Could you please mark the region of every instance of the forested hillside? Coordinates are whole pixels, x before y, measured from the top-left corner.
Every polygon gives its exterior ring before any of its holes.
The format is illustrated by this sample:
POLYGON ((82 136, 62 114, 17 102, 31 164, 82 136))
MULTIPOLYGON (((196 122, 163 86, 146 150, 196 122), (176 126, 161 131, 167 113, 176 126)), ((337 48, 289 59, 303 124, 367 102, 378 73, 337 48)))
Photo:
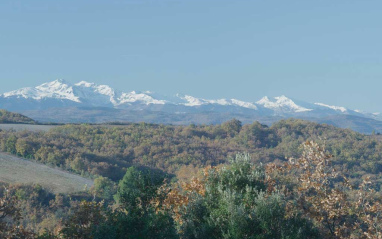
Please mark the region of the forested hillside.
POLYGON ((275 161, 280 162, 285 161, 287 157, 296 157, 300 155, 301 149, 300 144, 308 140, 314 140, 326 145, 327 150, 334 155, 334 163, 342 170, 355 177, 366 174, 378 175, 382 170, 382 143, 377 135, 368 136, 331 126, 318 124, 300 120, 283 120, 268 127, 257 122, 247 125, 242 125, 240 121, 232 120, 220 125, 183 126, 158 125, 145 123, 116 126, 67 125, 53 128, 48 132, 24 132, 0 131, 0 150, 41 162, 61 167, 79 174, 108 177, 115 181, 121 179, 127 167, 134 165, 147 166, 160 169, 170 173, 176 173, 182 177, 204 166, 225 163, 227 158, 238 152, 248 152, 254 162, 266 163, 275 161))
POLYGON ((21 114, 15 113, 0 109, 0 123, 8 123, 27 124, 32 124, 36 123, 34 120, 28 117, 21 114))

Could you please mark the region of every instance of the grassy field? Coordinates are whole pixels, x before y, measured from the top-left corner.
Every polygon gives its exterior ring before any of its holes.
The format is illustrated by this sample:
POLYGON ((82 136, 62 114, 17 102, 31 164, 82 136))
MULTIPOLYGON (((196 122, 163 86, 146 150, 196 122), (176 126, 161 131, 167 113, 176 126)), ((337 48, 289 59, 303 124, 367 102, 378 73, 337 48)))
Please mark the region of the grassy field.
POLYGON ((28 130, 31 131, 49 131, 51 128, 58 127, 54 125, 40 125, 22 124, 0 124, 0 129, 3 130, 10 130, 12 129, 18 131, 28 130))
POLYGON ((45 165, 22 159, 2 153, 0 153, 0 181, 11 183, 38 184, 51 190, 55 193, 67 193, 81 191, 92 186, 94 181, 57 169, 49 167, 45 165))

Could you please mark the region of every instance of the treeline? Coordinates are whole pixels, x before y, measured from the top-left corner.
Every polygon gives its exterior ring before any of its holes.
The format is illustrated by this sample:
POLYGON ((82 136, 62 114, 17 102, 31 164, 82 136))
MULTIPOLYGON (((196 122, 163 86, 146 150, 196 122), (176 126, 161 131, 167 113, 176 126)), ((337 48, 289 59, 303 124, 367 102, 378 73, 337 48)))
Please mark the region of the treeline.
POLYGON ((139 166, 146 166, 160 169, 168 173, 176 174, 178 178, 188 177, 207 165, 218 165, 226 162, 227 158, 239 152, 248 152, 254 162, 268 163, 273 162, 283 163, 287 157, 298 157, 302 150, 301 145, 305 140, 312 140, 325 144, 327 149, 334 157, 333 163, 337 166, 337 170, 344 172, 359 183, 361 175, 370 175, 376 178, 382 171, 382 145, 379 136, 367 136, 348 130, 301 120, 283 120, 268 127, 257 122, 247 125, 242 125, 240 121, 232 120, 220 125, 196 125, 182 126, 160 125, 142 123, 120 126, 68 125, 56 127, 48 132, 12 131, 0 131, 0 150, 9 153, 59 167, 86 176, 96 177, 101 176, 117 181, 122 178, 127 168, 134 165, 139 166))
POLYGON ((1 109, 0 110, 0 123, 5 123, 24 124, 35 124, 36 122, 32 119, 28 117, 21 114, 11 112, 1 109))

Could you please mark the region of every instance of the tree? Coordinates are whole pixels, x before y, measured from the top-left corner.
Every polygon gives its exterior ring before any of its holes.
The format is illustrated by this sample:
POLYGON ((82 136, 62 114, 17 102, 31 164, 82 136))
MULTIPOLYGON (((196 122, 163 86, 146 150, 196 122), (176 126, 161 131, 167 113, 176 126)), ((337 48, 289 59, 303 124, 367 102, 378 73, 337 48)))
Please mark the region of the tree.
POLYGON ((242 127, 242 122, 236 119, 233 119, 229 121, 222 124, 222 127, 227 133, 230 137, 234 137, 235 135, 239 133, 242 127))
POLYGON ((100 176, 94 180, 94 185, 92 189, 93 193, 98 197, 104 199, 108 201, 112 201, 113 200, 113 196, 116 192, 116 184, 108 178, 100 176))
POLYGON ((0 199, 0 238, 9 239, 31 239, 35 237, 34 233, 26 229, 21 226, 17 225, 17 222, 21 219, 21 215, 20 210, 17 205, 17 198, 10 195, 8 190, 6 188, 4 195, 0 199))
POLYGON ((168 195, 163 204, 164 208, 172 210, 174 218, 178 221, 179 232, 182 238, 318 238, 318 233, 310 222, 297 215, 286 217, 286 201, 279 192, 266 193, 267 185, 265 179, 265 172, 262 166, 255 167, 250 161, 249 154, 238 154, 228 165, 221 168, 206 168, 204 178, 200 179, 195 178, 189 183, 184 183, 180 190, 175 186, 163 190, 168 195))
POLYGON ((332 165, 332 155, 328 154, 324 148, 313 142, 307 141, 304 145, 304 151, 301 157, 296 159, 291 159, 282 166, 278 166, 274 164, 269 164, 267 168, 268 182, 275 186, 272 191, 276 190, 276 186, 280 187, 284 184, 284 188, 289 187, 289 190, 284 190, 284 196, 289 198, 287 210, 289 214, 301 213, 306 218, 314 222, 319 228, 322 237, 327 238, 359 238, 378 239, 382 238, 382 199, 371 186, 372 184, 370 177, 365 177, 362 183, 357 187, 349 183, 349 179, 342 173, 336 170, 332 165), (288 186, 285 182, 289 182, 288 186))
POLYGON ((106 221, 95 234, 95 238, 159 238, 177 238, 177 236, 172 217, 165 212, 157 212, 152 204, 152 200, 156 197, 158 188, 162 185, 165 178, 164 173, 158 170, 154 170, 149 168, 143 168, 130 167, 123 178, 119 183, 117 193, 115 197, 118 207, 117 209, 109 213, 106 221))
POLYGON ((74 214, 65 221, 62 229, 61 229, 59 234, 64 238, 79 239, 94 239, 94 234, 98 231, 98 227, 106 220, 102 209, 103 203, 92 202, 82 201, 79 205, 74 214))
POLYGON ((127 169, 126 173, 123 178, 119 183, 117 193, 115 196, 116 202, 120 204, 123 208, 130 212, 137 210, 143 210, 147 209, 151 199, 156 196, 156 192, 159 187, 163 184, 165 178, 165 174, 161 171, 143 167, 138 169, 137 167, 131 167, 127 169))

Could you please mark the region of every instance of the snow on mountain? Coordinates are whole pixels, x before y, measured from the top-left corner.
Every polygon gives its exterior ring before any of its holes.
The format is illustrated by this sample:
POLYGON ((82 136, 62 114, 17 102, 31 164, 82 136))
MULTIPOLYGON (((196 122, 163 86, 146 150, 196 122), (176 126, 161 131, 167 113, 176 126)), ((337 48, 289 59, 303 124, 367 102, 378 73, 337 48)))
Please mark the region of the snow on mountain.
POLYGON ((152 104, 165 104, 166 102, 165 100, 161 100, 155 99, 151 96, 148 94, 151 92, 145 92, 141 93, 134 91, 127 93, 122 93, 120 97, 118 99, 119 103, 117 104, 120 105, 127 103, 133 103, 137 102, 142 103, 147 105, 152 104))
POLYGON ((186 106, 198 106, 202 105, 206 103, 204 100, 200 99, 187 95, 182 96, 178 94, 177 93, 177 97, 179 97, 181 99, 186 101, 186 103, 182 103, 186 106))
MULTIPOLYGON (((336 111, 341 111, 339 112, 346 113, 347 111, 347 109, 345 107, 333 106, 321 103, 313 103, 316 105, 332 109, 336 111)), ((355 112, 357 112, 356 110, 355 112)))
POLYGON ((258 109, 256 105, 252 103, 248 102, 241 101, 236 99, 231 99, 232 104, 235 105, 246 108, 251 109, 257 110, 258 109))
POLYGON ((26 99, 30 98, 35 99, 39 99, 38 93, 37 93, 35 88, 27 87, 21 89, 9 92, 4 93, 2 96, 7 98, 9 97, 26 98, 26 99))
MULTIPOLYGON (((134 91, 126 93, 117 91, 106 85, 98 85, 94 83, 90 83, 85 81, 82 81, 74 85, 83 89, 87 88, 91 90, 85 93, 87 93, 85 97, 89 100, 95 99, 96 95, 100 96, 106 96, 111 103, 115 106, 119 106, 125 104, 138 103, 147 104, 145 105, 154 104, 163 104, 167 103, 163 100, 156 99, 149 95, 152 93, 148 91, 146 92, 138 92, 134 91)), ((80 91, 83 95, 84 90, 80 91)), ((102 100, 105 101, 105 99, 102 100)))
POLYGON ((94 92, 111 97, 114 97, 115 95, 115 91, 110 87, 106 85, 98 85, 94 83, 90 83, 85 81, 78 82, 80 83, 75 84, 76 86, 90 88, 94 90, 94 92))
POLYGON ((345 114, 363 116, 369 118, 382 118, 377 114, 373 114, 360 111, 347 109, 342 107, 318 103, 313 104, 300 101, 295 101, 283 95, 271 99, 266 96, 254 103, 242 101, 237 99, 204 99, 186 95, 165 96, 155 93, 147 91, 139 92, 135 91, 127 92, 116 90, 107 85, 100 85, 86 81, 82 81, 75 84, 71 84, 63 80, 56 80, 34 87, 28 87, 5 93, 0 96, 0 106, 12 109, 23 108, 27 109, 32 108, 44 109, 45 108, 75 106, 81 105, 86 106, 124 108, 134 105, 134 109, 139 109, 140 105, 172 105, 166 109, 183 111, 187 112, 188 110, 195 112, 198 106, 212 106, 210 110, 225 110, 230 113, 237 112, 233 107, 239 109, 244 108, 256 111, 256 115, 268 116, 277 115, 283 116, 284 115, 300 117, 300 116, 321 117, 330 115, 345 114))
POLYGON ((110 103, 114 105, 114 106, 118 105, 118 103, 116 99, 117 96, 115 91, 110 87, 106 85, 98 85, 94 83, 90 83, 85 81, 81 81, 81 82, 75 84, 76 88, 78 92, 77 92, 83 100, 86 100, 95 103, 110 103))
POLYGON ((3 97, 12 97, 29 99, 30 98, 36 100, 40 100, 46 98, 54 98, 64 100, 62 99, 70 100, 76 102, 80 102, 79 97, 74 94, 73 87, 69 85, 66 81, 62 80, 54 80, 56 81, 49 82, 33 88, 29 87, 9 92, 3 94, 3 97))
POLYGON ((290 99, 283 95, 278 97, 274 97, 275 101, 272 101, 266 96, 256 102, 256 104, 261 105, 266 108, 277 111, 296 112, 294 113, 311 111, 313 110, 298 105, 290 99))
POLYGON ((46 99, 54 99, 67 100, 79 103, 84 103, 95 106, 105 106, 110 105, 117 106, 129 103, 140 103, 148 105, 149 104, 165 104, 166 101, 153 98, 150 94, 152 92, 138 92, 134 91, 127 93, 116 91, 109 86, 105 85, 98 85, 90 82, 82 81, 73 85, 63 80, 54 80, 56 81, 48 82, 36 87, 29 87, 5 93, 0 97, 7 98, 11 97, 37 100, 46 99))
POLYGON ((215 104, 225 106, 237 106, 250 109, 257 110, 257 106, 255 104, 248 102, 241 101, 236 99, 229 99, 231 100, 225 99, 209 100, 193 97, 188 95, 182 96, 178 94, 177 96, 181 99, 185 100, 187 102, 185 103, 180 103, 186 106, 198 106, 210 104, 215 104))

